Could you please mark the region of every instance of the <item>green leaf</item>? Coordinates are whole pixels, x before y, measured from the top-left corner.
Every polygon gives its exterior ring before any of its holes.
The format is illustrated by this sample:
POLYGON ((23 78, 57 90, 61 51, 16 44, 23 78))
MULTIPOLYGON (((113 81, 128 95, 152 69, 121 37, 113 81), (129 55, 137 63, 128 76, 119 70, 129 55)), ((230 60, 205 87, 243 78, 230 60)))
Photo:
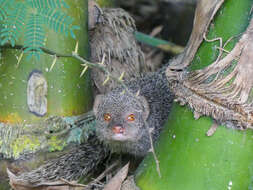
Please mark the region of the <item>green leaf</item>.
POLYGON ((13 6, 13 1, 15 0, 0 0, 0 21, 4 20, 6 18, 8 14, 8 9, 9 11, 12 4, 13 6))
POLYGON ((28 20, 28 22, 26 26, 25 35, 25 39, 24 46, 25 48, 24 53, 29 52, 29 54, 28 59, 29 59, 33 56, 34 56, 38 59, 41 52, 42 52, 41 47, 44 47, 45 33, 45 31, 43 27, 43 22, 40 16, 39 15, 31 14, 28 20))
POLYGON ((44 23, 48 24, 48 26, 56 32, 60 32, 65 34, 67 37, 70 32, 70 34, 74 39, 75 35, 73 35, 73 30, 71 34, 71 30, 79 28, 77 26, 73 26, 72 23, 73 23, 73 19, 69 16, 63 12, 59 10, 45 9, 40 9, 38 13, 43 19, 44 23))
POLYGON ((65 1, 63 0, 28 0, 28 4, 33 8, 44 9, 60 9, 64 7, 65 8, 69 8, 69 7, 65 1))
POLYGON ((7 17, 4 21, 3 28, 0 35, 2 42, 1 40, 1 45, 2 45, 8 42, 11 43, 12 46, 14 46, 20 34, 20 30, 23 28, 25 21, 26 11, 27 9, 25 4, 23 3, 16 3, 14 7, 15 8, 10 11, 9 10, 9 15, 7 15, 7 17))
POLYGON ((67 36, 69 35, 73 38, 75 38, 74 30, 79 29, 79 26, 73 26, 73 18, 67 15, 63 10, 69 7, 64 0, 22 0, 24 1, 16 0, 0 0, 0 21, 4 21, 0 25, 0 44, 3 45, 9 43, 14 47, 17 40, 18 40, 21 34, 25 31, 24 38, 24 42, 25 52, 29 52, 32 53, 28 56, 34 56, 38 58, 41 51, 40 47, 44 47, 45 35, 45 31, 43 27, 47 26, 51 29, 58 33, 63 33, 67 36), (24 26, 25 30, 23 30, 24 26))

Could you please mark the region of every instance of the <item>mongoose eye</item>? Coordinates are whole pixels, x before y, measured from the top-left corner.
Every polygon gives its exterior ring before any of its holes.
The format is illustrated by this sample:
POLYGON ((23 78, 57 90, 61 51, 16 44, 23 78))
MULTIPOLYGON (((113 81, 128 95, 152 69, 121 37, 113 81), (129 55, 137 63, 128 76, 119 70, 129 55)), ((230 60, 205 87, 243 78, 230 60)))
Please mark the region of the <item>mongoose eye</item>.
POLYGON ((133 114, 131 114, 127 116, 127 120, 130 121, 134 121, 135 119, 135 115, 133 114))
POLYGON ((105 113, 104 116, 104 120, 106 121, 110 121, 111 119, 111 115, 109 113, 105 113))

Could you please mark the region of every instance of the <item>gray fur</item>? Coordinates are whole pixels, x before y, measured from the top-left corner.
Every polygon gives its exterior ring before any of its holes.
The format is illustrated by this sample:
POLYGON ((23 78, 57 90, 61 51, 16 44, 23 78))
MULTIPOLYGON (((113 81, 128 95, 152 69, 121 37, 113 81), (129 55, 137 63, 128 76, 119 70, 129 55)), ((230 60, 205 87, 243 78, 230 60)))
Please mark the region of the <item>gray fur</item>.
POLYGON ((63 178, 69 180, 76 180, 80 178, 80 176, 89 174, 108 154, 108 148, 113 152, 121 153, 119 152, 128 153, 137 156, 144 156, 150 148, 148 129, 153 128, 152 136, 152 140, 156 141, 167 118, 170 110, 173 97, 170 92, 168 86, 167 87, 168 82, 165 77, 165 67, 159 71, 154 73, 147 73, 146 76, 140 78, 134 79, 126 84, 130 90, 135 93, 140 89, 140 93, 139 97, 134 97, 127 93, 121 94, 123 87, 118 87, 111 92, 105 95, 99 95, 94 104, 94 110, 97 121, 97 129, 96 131, 98 138, 92 137, 85 143, 78 146, 73 150, 68 153, 61 156, 57 159, 46 164, 32 171, 24 173, 12 179, 12 183, 18 184, 20 181, 34 186, 63 178), (112 141, 106 137, 109 137, 105 131, 107 126, 101 121, 103 113, 111 111, 112 117, 115 116, 114 124, 123 124, 125 116, 122 119, 122 113, 132 112, 136 113, 136 122, 131 124, 131 132, 129 132, 130 136, 127 141, 119 142, 112 141), (101 141, 105 145, 101 146, 101 141), (145 129, 145 123, 148 124, 145 129))
POLYGON ((99 98, 94 105, 94 111, 97 122, 96 131, 98 138, 114 152, 120 152, 132 154, 138 156, 144 156, 150 148, 150 144, 148 130, 149 129, 153 128, 152 137, 153 141, 156 141, 165 122, 168 116, 170 109, 173 97, 171 94, 167 85, 168 83, 165 76, 164 69, 159 70, 161 71, 146 74, 146 76, 135 79, 126 84, 130 91, 134 94, 140 89, 140 93, 139 97, 132 96, 131 94, 126 93, 122 94, 123 88, 119 87, 103 96, 99 95, 99 98), (115 140, 113 137, 112 126, 119 125, 123 127, 126 131, 127 138, 121 141, 115 140), (126 115, 129 113, 134 113, 136 117, 135 122, 130 122, 126 121, 126 115), (111 122, 104 121, 103 117, 104 113, 110 113, 112 117, 111 122), (147 118, 145 114, 147 107, 144 98, 146 99, 149 109, 149 115, 147 118), (148 125, 145 128, 145 123, 148 125))
POLYGON ((19 175, 14 178, 11 178, 12 183, 18 185, 22 182, 26 184, 32 186, 36 186, 40 184, 42 185, 48 182, 56 181, 62 178, 69 181, 76 180, 80 179, 80 177, 90 174, 93 169, 98 166, 98 165, 108 154, 108 150, 103 146, 101 144, 96 138, 92 136, 89 141, 78 146, 71 150, 67 153, 62 155, 55 159, 45 164, 36 169, 29 172, 25 172, 19 175))
POLYGON ((136 156, 144 156, 150 148, 148 129, 153 127, 152 140, 156 141, 163 125, 167 118, 170 110, 172 100, 172 96, 167 85, 168 83, 165 76, 165 67, 156 73, 147 73, 144 77, 140 77, 143 70, 145 70, 144 59, 143 53, 137 44, 134 37, 135 26, 133 20, 126 12, 121 9, 104 9, 102 15, 93 23, 95 28, 90 32, 91 58, 92 62, 100 62, 104 52, 107 56, 105 62, 107 69, 115 76, 119 76, 125 70, 124 80, 128 80, 132 77, 139 77, 132 80, 126 84, 130 90, 135 94, 140 89, 140 96, 137 98, 125 93, 121 94, 123 88, 119 87, 111 92, 109 91, 117 85, 115 81, 111 81, 105 86, 101 85, 107 76, 93 68, 92 73, 92 77, 100 92, 110 92, 102 96, 94 102, 94 109, 97 118, 98 124, 96 132, 99 140, 95 137, 90 138, 88 142, 82 144, 69 152, 50 162, 45 164, 34 170, 15 176, 16 184, 20 182, 35 186, 39 184, 44 184, 51 181, 55 181, 61 178, 69 180, 77 180, 83 175, 89 174, 108 154, 108 147, 113 152, 121 153, 120 152, 132 154, 136 156), (137 115, 134 123, 128 124, 133 128, 129 131, 130 136, 127 141, 121 142, 117 142, 109 140, 105 129, 106 125, 101 120, 102 115, 106 110, 116 115, 118 114, 114 122, 119 124, 124 122, 124 118, 119 113, 128 113, 133 112, 137 115), (102 147, 101 142, 106 145, 102 147))
MULTIPOLYGON (((104 64, 109 72, 114 76, 119 77, 123 71, 125 72, 124 79, 129 79, 133 77, 139 77, 141 72, 145 69, 144 56, 134 37, 135 25, 133 18, 125 11, 122 9, 118 8, 116 9, 103 9, 103 10, 99 18, 99 22, 95 25, 94 29, 90 31, 90 35, 91 61, 96 63, 101 62, 102 58, 104 54, 106 55, 104 64)), ((117 82, 112 80, 108 81, 107 85, 102 85, 107 77, 105 73, 100 71, 99 69, 93 68, 91 74, 93 80, 97 88, 100 93, 107 93, 112 89, 117 86, 117 82)))

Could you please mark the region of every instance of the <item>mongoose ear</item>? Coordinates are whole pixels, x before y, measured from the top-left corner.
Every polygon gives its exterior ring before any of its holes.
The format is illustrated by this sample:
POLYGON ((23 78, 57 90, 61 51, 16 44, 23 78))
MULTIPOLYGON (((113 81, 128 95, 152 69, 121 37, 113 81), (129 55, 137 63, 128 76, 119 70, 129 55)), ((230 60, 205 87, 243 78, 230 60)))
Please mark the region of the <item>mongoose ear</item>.
POLYGON ((97 95, 95 98, 95 100, 93 106, 93 111, 95 115, 97 115, 98 109, 98 107, 102 99, 103 99, 104 95, 97 95))
POLYGON ((138 96, 138 98, 141 102, 141 103, 143 106, 144 107, 143 116, 143 117, 146 121, 148 117, 150 112, 149 106, 148 102, 144 96, 138 96))

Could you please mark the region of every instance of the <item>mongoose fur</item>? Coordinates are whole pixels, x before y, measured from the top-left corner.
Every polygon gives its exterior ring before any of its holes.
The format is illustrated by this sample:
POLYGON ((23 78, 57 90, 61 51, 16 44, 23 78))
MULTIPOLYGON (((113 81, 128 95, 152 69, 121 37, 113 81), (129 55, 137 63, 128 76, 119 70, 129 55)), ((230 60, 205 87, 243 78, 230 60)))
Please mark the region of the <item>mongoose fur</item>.
POLYGON ((148 132, 151 128, 152 141, 155 142, 159 136, 159 134, 169 114, 173 97, 170 92, 168 86, 168 82, 165 76, 165 67, 154 73, 146 73, 146 75, 142 77, 134 79, 125 84, 132 93, 137 93, 139 90, 139 95, 137 97, 127 93, 122 94, 124 87, 119 87, 104 95, 97 95, 94 105, 94 111, 97 123, 96 128, 96 136, 91 138, 87 143, 81 145, 80 151, 74 150, 67 154, 60 157, 52 162, 48 163, 33 171, 21 174, 20 176, 10 176, 11 183, 17 186, 20 182, 28 184, 32 186, 47 184, 47 182, 57 181, 62 178, 69 180, 76 180, 85 175, 89 174, 100 162, 104 160, 109 151, 119 153, 127 153, 138 157, 142 157, 147 154, 151 146, 148 132), (104 120, 104 113, 110 113, 111 119, 109 122, 104 120), (134 121, 126 121, 129 115, 134 114, 134 121), (82 168, 75 168, 79 166, 82 168))
MULTIPOLYGON (((89 27, 89 41, 91 53, 90 61, 97 63, 102 61, 102 58, 105 54, 104 64, 109 72, 115 77, 119 77, 124 70, 124 75, 125 79, 129 79, 133 77, 139 77, 141 73, 147 69, 145 65, 144 59, 144 55, 142 51, 136 41, 134 34, 136 30, 135 24, 133 19, 127 12, 122 9, 118 8, 113 9, 109 8, 100 9, 97 5, 93 5, 94 1, 89 1, 90 6, 96 6, 90 9, 89 14, 90 17, 94 16, 95 22, 90 22, 94 25, 89 27), (98 10, 102 11, 98 14, 98 10)), ((107 74, 103 72, 96 68, 92 68, 91 72, 91 76, 96 88, 99 93, 106 93, 117 86, 117 82, 112 80, 109 81, 105 84, 102 83, 107 79, 107 74)))
MULTIPOLYGON (((173 97, 170 92, 168 86, 168 82, 165 75, 165 67, 156 72, 150 73, 145 73, 143 77, 139 75, 140 69, 139 61, 142 57, 141 52, 140 55, 136 55, 132 65, 136 64, 134 69, 130 72, 138 72, 132 76, 139 76, 131 80, 127 77, 129 81, 125 84, 132 94, 127 92, 123 93, 124 87, 118 87, 104 95, 97 95, 94 105, 94 111, 96 118, 97 125, 96 130, 96 136, 91 138, 90 141, 79 146, 74 150, 32 171, 16 176, 11 174, 10 180, 14 187, 19 185, 28 184, 27 189, 35 186, 39 184, 44 185, 50 182, 58 180, 62 178, 69 180, 76 180, 92 171, 100 162, 104 160, 109 151, 119 153, 126 153, 140 157, 144 156, 150 148, 149 131, 152 129, 151 135, 154 142, 156 141, 165 122, 169 113, 173 97), (111 118, 109 122, 104 120, 104 114, 109 113, 111 118), (139 91, 139 96, 132 96, 139 91)), ((114 87, 114 84, 101 90, 105 92, 114 87)), ((115 64, 110 66, 114 69, 115 64)))
POLYGON ((94 104, 93 110, 97 121, 96 128, 96 133, 101 142, 103 142, 113 152, 121 152, 131 154, 137 156, 144 156, 150 148, 149 132, 151 129, 152 140, 156 141, 169 113, 173 97, 170 92, 168 86, 168 81, 166 80, 164 68, 163 68, 158 71, 153 73, 148 73, 143 77, 129 81, 126 85, 132 93, 132 94, 126 93, 128 92, 122 93, 125 88, 119 87, 110 92, 105 95, 97 95, 94 104), (136 93, 140 93, 137 97, 132 95, 136 93))

